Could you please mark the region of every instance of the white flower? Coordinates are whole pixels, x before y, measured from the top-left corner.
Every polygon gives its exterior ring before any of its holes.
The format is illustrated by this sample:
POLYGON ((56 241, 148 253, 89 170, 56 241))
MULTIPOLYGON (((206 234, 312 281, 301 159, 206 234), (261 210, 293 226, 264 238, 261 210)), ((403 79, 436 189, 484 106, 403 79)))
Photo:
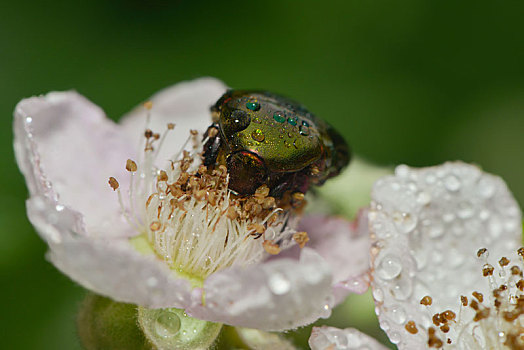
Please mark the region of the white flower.
MULTIPOLYGON (((522 349, 524 345, 524 282, 522 278, 524 250, 519 250, 522 238, 521 211, 504 182, 498 177, 484 173, 478 167, 458 162, 430 168, 417 169, 399 166, 394 175, 385 177, 376 182, 372 194, 369 222, 372 241, 372 285, 377 314, 382 328, 399 349, 449 348, 458 349, 522 349)), ((325 328, 322 332, 325 346, 333 345, 332 349, 361 349, 361 345, 338 346, 332 336, 344 331, 325 328)), ((347 335, 355 331, 346 330, 347 335)))
POLYGON ((88 289, 116 300, 154 308, 174 307, 184 309, 189 315, 200 319, 266 330, 284 330, 311 323, 319 317, 329 317, 331 307, 351 291, 367 290, 368 258, 360 259, 357 266, 348 264, 352 257, 331 253, 344 248, 366 250, 370 242, 358 229, 342 220, 329 221, 325 218, 307 218, 303 221, 311 241, 301 250, 292 241, 303 239, 296 227, 297 218, 286 211, 276 209, 263 190, 252 202, 261 207, 253 209, 234 200, 225 186, 228 174, 199 168, 202 137, 189 129, 204 131, 210 123, 209 108, 227 88, 220 81, 206 78, 176 85, 154 95, 149 103, 132 111, 118 125, 106 119, 101 109, 76 92, 55 92, 22 100, 15 109, 15 148, 18 164, 26 179, 30 194, 27 204, 28 217, 49 247, 48 258, 57 268, 88 289), (205 178, 206 183, 170 188, 180 177, 188 175, 187 184, 205 178), (252 234, 261 233, 262 239, 255 240, 252 234))

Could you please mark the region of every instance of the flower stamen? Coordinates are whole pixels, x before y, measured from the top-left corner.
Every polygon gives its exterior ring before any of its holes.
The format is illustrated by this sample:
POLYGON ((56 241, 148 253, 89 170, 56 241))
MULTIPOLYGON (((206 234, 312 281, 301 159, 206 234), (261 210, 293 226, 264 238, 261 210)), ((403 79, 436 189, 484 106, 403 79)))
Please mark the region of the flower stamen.
POLYGON ((137 163, 131 159, 126 162, 126 170, 130 173, 129 210, 134 220, 130 218, 120 194, 118 182, 112 177, 110 181, 111 188, 117 190, 122 211, 128 222, 134 221, 133 226, 149 243, 158 256, 179 273, 201 279, 222 268, 233 266, 243 266, 260 261, 269 255, 274 255, 293 244, 297 244, 302 248, 309 239, 306 232, 296 232, 297 214, 301 213, 306 202, 302 192, 286 193, 279 199, 269 196, 270 189, 265 185, 259 187, 252 196, 244 197, 237 196, 228 189, 229 175, 226 166, 207 167, 202 164, 202 154, 203 144, 197 131, 192 130, 183 147, 170 162, 166 169, 157 169, 154 164, 168 132, 176 126, 170 122, 162 135, 148 129, 151 105, 144 105, 147 113, 143 159, 137 163), (190 152, 186 149, 190 141, 192 145, 190 152), (141 209, 135 212, 135 204, 141 209))
MULTIPOLYGON (((482 273, 488 280, 491 292, 487 297, 479 291, 473 291, 471 300, 466 296, 460 296, 460 310, 457 318, 452 310, 434 313, 432 320, 434 326, 427 329, 428 339, 427 343, 429 347, 438 348, 445 347, 442 337, 438 334, 438 330, 443 335, 450 333, 454 334, 446 339, 446 344, 454 343, 462 349, 524 349, 524 281, 522 277, 522 270, 520 266, 514 265, 508 270, 512 273, 507 273, 506 268, 512 261, 506 257, 499 258, 498 268, 488 263, 487 259, 489 255, 487 249, 482 249, 477 252, 477 257, 484 262, 482 273), (497 281, 500 283, 497 287, 497 281)), ((425 296, 420 303, 427 306, 431 305, 431 297, 425 296)), ((412 334, 414 323, 410 320, 405 326, 406 330, 412 334)), ((521 247, 517 253, 521 256, 524 251, 521 247)))

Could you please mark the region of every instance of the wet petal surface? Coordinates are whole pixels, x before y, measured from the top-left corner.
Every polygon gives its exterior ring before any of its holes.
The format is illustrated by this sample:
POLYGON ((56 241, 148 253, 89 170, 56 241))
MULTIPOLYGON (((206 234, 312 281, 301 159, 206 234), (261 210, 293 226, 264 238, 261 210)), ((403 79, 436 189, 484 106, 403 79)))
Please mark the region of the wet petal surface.
POLYGON ((309 340, 309 344, 312 350, 350 350, 354 349, 365 350, 386 350, 388 348, 369 336, 353 328, 340 329, 333 327, 324 326, 313 328, 311 336, 309 340))
MULTIPOLYGON (((383 178, 375 184, 372 194, 373 200, 369 217, 372 236, 372 287, 381 326, 400 349, 423 348, 427 346, 428 336, 426 329, 432 325, 431 317, 436 312, 450 310, 459 315, 460 295, 470 295, 474 290, 486 294, 489 286, 482 276, 482 262, 475 257, 480 248, 489 248, 490 254, 499 257, 514 251, 518 248, 522 230, 520 209, 503 181, 498 177, 484 173, 476 166, 457 162, 429 168, 418 169, 398 166, 395 175, 383 178), (419 304, 421 299, 427 295, 432 297, 432 307, 419 304), (406 325, 412 320, 418 332, 406 325)), ((449 334, 448 338, 455 341, 453 334, 449 334)))

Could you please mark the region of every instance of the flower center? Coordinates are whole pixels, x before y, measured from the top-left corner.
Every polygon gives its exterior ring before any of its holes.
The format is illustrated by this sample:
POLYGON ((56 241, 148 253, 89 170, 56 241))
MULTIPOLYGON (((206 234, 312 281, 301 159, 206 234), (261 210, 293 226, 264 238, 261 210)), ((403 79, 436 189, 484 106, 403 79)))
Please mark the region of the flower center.
POLYGON ((128 207, 124 202, 116 179, 110 178, 110 186, 117 191, 124 215, 159 257, 180 275, 193 279, 202 280, 217 270, 233 266, 244 266, 258 262, 285 249, 296 242, 302 247, 308 239, 304 232, 296 232, 298 215, 305 203, 303 196, 288 194, 279 199, 269 196, 269 188, 265 185, 258 188, 254 195, 246 197, 235 196, 228 188, 229 175, 225 165, 209 169, 202 164, 202 147, 205 142, 193 129, 186 145, 192 144, 191 150, 183 149, 170 161, 168 167, 160 169, 154 165, 158 151, 168 131, 175 127, 170 123, 165 134, 159 135, 146 128, 143 159, 137 163, 131 160, 127 161, 126 168, 130 174, 128 207))

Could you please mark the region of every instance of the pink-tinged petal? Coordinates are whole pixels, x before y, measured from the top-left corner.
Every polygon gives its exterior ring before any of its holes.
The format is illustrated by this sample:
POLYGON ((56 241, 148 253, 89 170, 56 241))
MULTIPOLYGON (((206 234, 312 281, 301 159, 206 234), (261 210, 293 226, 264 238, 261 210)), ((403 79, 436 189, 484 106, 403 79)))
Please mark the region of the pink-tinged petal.
POLYGON ((205 305, 201 305, 201 299, 196 299, 197 304, 185 311, 192 316, 205 320, 221 322, 232 325, 271 331, 277 331, 295 328, 311 323, 320 317, 329 317, 333 300, 331 294, 331 277, 330 268, 319 255, 309 248, 304 248, 301 253, 300 260, 286 259, 276 259, 257 265, 252 265, 245 268, 231 268, 220 271, 207 278, 204 285, 205 297, 205 305))
POLYGON ((32 223, 49 245, 48 259, 65 274, 86 288, 99 294, 107 296, 117 301, 137 304, 152 308, 167 307, 175 307, 182 308, 191 302, 191 285, 184 279, 178 279, 168 267, 152 255, 144 255, 133 249, 128 240, 115 238, 103 239, 94 239, 86 235, 82 227, 81 216, 67 208, 57 208, 52 201, 43 197, 33 197, 27 201, 28 215, 32 223))
POLYGON ((349 293, 363 293, 369 288, 369 277, 368 273, 370 268, 369 254, 370 244, 367 226, 367 211, 362 211, 357 221, 352 223, 342 218, 318 216, 312 215, 302 219, 299 226, 299 230, 303 230, 307 232, 310 240, 307 244, 308 247, 313 249, 322 256, 329 265, 333 274, 333 280, 335 299, 336 303, 342 302, 349 293))
POLYGON ((107 183, 109 176, 127 179, 124 168, 126 158, 133 156, 130 142, 114 123, 107 119, 101 109, 76 92, 53 92, 43 96, 24 99, 16 106, 14 127, 15 137, 15 151, 19 166, 26 179, 31 196, 43 195, 57 205, 65 206, 84 215, 84 222, 90 235, 117 236, 129 235, 128 225, 123 224, 120 214, 119 204, 107 183))
MULTIPOLYGON (((161 148, 157 158, 160 165, 174 156, 188 139, 190 130, 196 130, 202 133, 212 124, 210 108, 227 89, 226 85, 214 78, 201 78, 190 81, 179 83, 158 92, 149 99, 153 104, 149 126, 152 131, 161 133, 165 132, 168 123, 175 123, 175 129, 171 131, 161 148)), ((121 119, 123 130, 137 142, 142 137, 146 122, 147 111, 143 106, 139 106, 121 119)))
POLYGON ((380 350, 386 350, 388 348, 369 336, 353 328, 340 329, 333 327, 324 326, 320 327, 313 327, 313 329, 308 343, 312 350, 351 350, 355 349, 380 350))
MULTIPOLYGON (((372 235, 372 287, 381 326, 399 349, 419 349, 427 347, 428 335, 427 330, 432 324, 431 316, 451 309, 460 318, 460 295, 470 296, 474 290, 489 296, 489 283, 482 275, 482 266, 484 262, 475 256, 480 248, 488 248, 490 256, 500 257, 508 255, 519 247, 522 231, 520 209, 502 179, 483 172, 475 166, 456 162, 429 168, 415 169, 404 166, 397 167, 395 175, 383 178, 376 182, 372 194, 373 200, 369 216, 372 235), (408 321, 413 321, 418 330, 417 334, 410 334, 405 326, 408 321), (428 307, 419 303, 426 294, 432 298, 432 305, 428 307)), ((438 334, 443 343, 450 339, 454 345, 458 336, 456 332, 438 334)))

